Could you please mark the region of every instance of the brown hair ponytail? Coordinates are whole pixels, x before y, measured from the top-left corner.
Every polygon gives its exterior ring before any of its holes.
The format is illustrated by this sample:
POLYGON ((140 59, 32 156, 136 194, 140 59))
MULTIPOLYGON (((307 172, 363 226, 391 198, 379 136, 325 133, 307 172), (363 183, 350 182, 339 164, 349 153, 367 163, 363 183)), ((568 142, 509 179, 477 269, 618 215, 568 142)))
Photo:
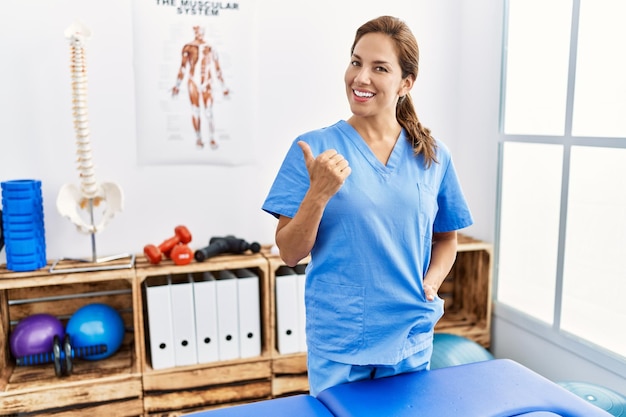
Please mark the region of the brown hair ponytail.
POLYGON ((396 117, 398 121, 407 132, 409 141, 411 141, 413 150, 416 155, 423 154, 425 165, 428 168, 433 162, 437 162, 436 155, 436 143, 429 129, 421 124, 416 114, 410 94, 400 98, 396 106, 396 117))

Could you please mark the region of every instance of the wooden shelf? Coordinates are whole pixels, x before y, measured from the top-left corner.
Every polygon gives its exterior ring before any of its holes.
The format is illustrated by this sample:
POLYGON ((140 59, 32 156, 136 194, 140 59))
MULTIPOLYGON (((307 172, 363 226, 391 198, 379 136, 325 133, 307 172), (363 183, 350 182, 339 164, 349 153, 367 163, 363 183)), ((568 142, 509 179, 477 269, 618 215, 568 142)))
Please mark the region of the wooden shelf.
POLYGON ((156 413, 161 416, 165 413, 174 413, 179 410, 192 410, 196 408, 208 409, 216 406, 238 402, 267 399, 271 397, 271 362, 269 358, 256 359, 221 362, 199 366, 179 367, 165 370, 146 372, 143 377, 144 401, 145 412, 149 414, 156 413))
MULTIPOLYGON (((149 344, 147 337, 148 324, 146 310, 138 311, 141 332, 143 365, 144 409, 147 414, 172 415, 178 410, 206 409, 221 405, 244 401, 267 399, 271 397, 271 351, 273 347, 268 328, 261 328, 261 355, 256 357, 205 363, 188 366, 156 370, 152 369, 149 359, 150 355, 146 348, 149 344)), ((182 266, 176 265, 170 261, 165 261, 158 265, 151 265, 143 257, 139 258, 136 267, 137 282, 140 286, 147 278, 168 275, 195 274, 225 270, 248 269, 253 271, 259 276, 260 312, 261 323, 268 323, 270 309, 268 296, 268 264, 266 259, 258 254, 243 254, 241 255, 222 255, 210 258, 203 262, 195 262, 182 266)), ((142 291, 138 291, 138 305, 145 305, 144 295, 142 291)))
POLYGON ((445 314, 435 327, 435 331, 451 333, 466 337, 480 344, 486 348, 490 347, 491 341, 491 322, 492 300, 491 290, 492 284, 492 245, 459 234, 459 239, 456 262, 439 290, 439 296, 445 300, 445 314))
POLYGON ((272 362, 272 397, 279 397, 303 393, 308 393, 309 387, 307 373, 307 356, 304 352, 286 355, 277 355, 272 362))
POLYGON ((138 359, 138 346, 135 342, 134 270, 101 271, 84 274, 50 274, 47 268, 27 273, 16 273, 0 269, 0 300, 2 339, 0 349, 3 372, 0 384, 0 408, 3 412, 17 414, 36 411, 38 415, 81 415, 88 412, 104 414, 113 413, 120 416, 135 416, 143 412, 141 373, 141 365, 138 359), (73 360, 73 371, 71 375, 58 377, 54 374, 54 364, 18 367, 10 356, 8 337, 15 324, 24 318, 36 313, 47 313, 58 317, 64 325, 74 312, 84 305, 104 301, 121 313, 126 331, 121 347, 115 354, 103 360, 93 361, 79 359, 73 360), (80 413, 72 410, 81 409, 80 413))

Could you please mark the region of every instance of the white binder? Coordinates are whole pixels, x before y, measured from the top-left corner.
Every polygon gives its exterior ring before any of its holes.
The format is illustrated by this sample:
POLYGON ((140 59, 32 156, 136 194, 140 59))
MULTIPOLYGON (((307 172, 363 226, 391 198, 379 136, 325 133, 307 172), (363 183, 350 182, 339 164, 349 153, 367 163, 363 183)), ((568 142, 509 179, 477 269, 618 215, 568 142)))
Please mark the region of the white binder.
POLYGON ((297 275, 297 292, 298 314, 298 343, 300 352, 307 352, 306 335, 306 319, 305 296, 306 274, 305 276, 306 264, 300 264, 293 267, 297 275))
POLYGON ((197 363, 195 319, 193 285, 190 274, 180 274, 171 276, 170 288, 172 305, 171 306, 174 341, 175 365, 179 366, 192 365, 197 363))
POLYGON ((225 270, 216 271, 217 307, 218 314, 219 360, 228 360, 240 358, 239 343, 239 329, 238 323, 239 319, 238 306, 237 283, 237 278, 231 271, 225 270))
POLYGON ((237 277, 239 316, 239 335, 240 357, 247 358, 261 355, 261 337, 259 277, 255 273, 248 269, 237 269, 233 271, 237 277))
POLYGON ((298 281, 296 272, 293 269, 286 266, 281 266, 276 271, 275 276, 277 335, 277 348, 280 354, 285 354, 300 352, 299 343, 298 295, 298 281))
POLYGON ((213 275, 209 272, 204 272, 194 276, 194 299, 196 334, 196 345, 198 357, 198 363, 205 363, 219 360, 218 337, 218 327, 216 281, 213 275))
POLYGON ((153 369, 157 370, 175 366, 175 359, 173 339, 173 332, 171 312, 171 300, 169 284, 169 276, 153 276, 146 279, 144 284, 146 299, 149 340, 151 363, 153 369))

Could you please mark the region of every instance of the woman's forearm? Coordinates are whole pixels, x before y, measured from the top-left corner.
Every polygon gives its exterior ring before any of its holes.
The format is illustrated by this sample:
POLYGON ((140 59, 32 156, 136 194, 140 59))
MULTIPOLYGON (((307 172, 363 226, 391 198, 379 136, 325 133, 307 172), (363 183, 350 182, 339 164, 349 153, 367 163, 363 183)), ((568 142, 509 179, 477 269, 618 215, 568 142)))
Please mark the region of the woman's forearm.
POLYGON ((279 222, 276 232, 275 240, 279 250, 281 259, 289 266, 294 266, 302 259, 309 255, 314 245, 321 220, 327 201, 310 195, 307 193, 300 206, 295 216, 292 218, 281 216, 279 222))
POLYGON ((435 233, 433 236, 433 244, 430 264, 424 279, 424 289, 427 300, 432 301, 440 287, 450 271, 455 261, 457 252, 457 231, 442 233, 435 233))

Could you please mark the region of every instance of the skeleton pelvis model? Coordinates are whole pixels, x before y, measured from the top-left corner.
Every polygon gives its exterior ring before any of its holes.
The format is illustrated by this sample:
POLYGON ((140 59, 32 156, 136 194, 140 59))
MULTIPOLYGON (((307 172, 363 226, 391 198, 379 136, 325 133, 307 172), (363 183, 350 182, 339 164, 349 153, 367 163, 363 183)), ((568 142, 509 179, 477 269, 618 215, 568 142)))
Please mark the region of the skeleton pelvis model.
POLYGON ((96 182, 90 139, 87 102, 87 76, 85 54, 85 45, 92 33, 83 23, 76 22, 65 30, 65 37, 70 41, 71 57, 73 117, 77 143, 77 159, 80 182, 80 187, 73 184, 66 184, 61 187, 56 203, 57 209, 62 216, 66 217, 75 224, 81 233, 92 234, 102 231, 115 214, 123 209, 123 194, 119 185, 111 182, 100 183, 96 182), (94 208, 98 208, 99 218, 95 220, 94 208))

